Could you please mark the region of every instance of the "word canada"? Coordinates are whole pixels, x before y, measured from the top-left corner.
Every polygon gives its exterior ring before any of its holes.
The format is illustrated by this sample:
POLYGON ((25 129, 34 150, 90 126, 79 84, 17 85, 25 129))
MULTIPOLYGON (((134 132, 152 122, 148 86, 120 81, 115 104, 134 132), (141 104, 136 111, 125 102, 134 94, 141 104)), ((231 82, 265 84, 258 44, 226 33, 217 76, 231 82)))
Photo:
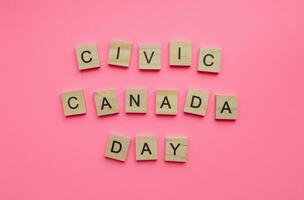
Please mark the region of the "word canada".
MULTIPOLYGON (((94 92, 95 105, 97 116, 104 116, 119 113, 118 99, 117 94, 115 89, 111 89, 109 90, 105 90, 94 92)), ((196 89, 188 89, 185 100, 184 107, 184 112, 187 113, 201 116, 205 116, 207 109, 209 95, 208 92, 196 89)), ((178 112, 178 92, 174 90, 156 90, 155 114, 160 115, 176 115, 178 112)), ((66 116, 78 115, 86 113, 86 107, 84 91, 82 90, 75 90, 73 91, 69 91, 63 92, 61 96, 64 114, 66 116)), ((147 101, 148 91, 145 89, 125 89, 125 113, 147 113, 148 99, 147 101)), ((238 103, 237 96, 216 95, 215 110, 215 118, 221 120, 235 120, 237 117, 238 103)))

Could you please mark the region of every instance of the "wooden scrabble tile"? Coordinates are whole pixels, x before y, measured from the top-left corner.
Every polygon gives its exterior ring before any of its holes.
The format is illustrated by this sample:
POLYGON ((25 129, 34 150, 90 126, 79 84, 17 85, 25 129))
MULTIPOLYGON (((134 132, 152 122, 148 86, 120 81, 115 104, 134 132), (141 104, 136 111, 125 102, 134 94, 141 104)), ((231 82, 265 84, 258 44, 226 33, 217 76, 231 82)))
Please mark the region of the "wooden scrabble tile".
POLYGON ((171 42, 170 43, 170 66, 191 66, 192 62, 192 43, 187 41, 173 41, 171 42))
POLYGON ((128 42, 118 41, 112 41, 110 47, 109 51, 108 64, 113 65, 125 67, 129 67, 131 55, 132 48, 132 44, 128 42))
POLYGON ((68 91, 61 94, 62 103, 65 117, 66 116, 79 115, 84 114, 86 113, 86 109, 85 102, 84 94, 83 90, 76 90, 74 91, 68 91))
POLYGON ((165 154, 165 161, 174 162, 186 162, 187 160, 187 145, 188 147, 187 137, 166 137, 165 145, 165 149, 166 153, 165 154))
POLYGON ((221 49, 217 48, 200 48, 199 59, 198 67, 198 71, 215 73, 219 73, 220 72, 221 58, 221 49))
POLYGON ((135 140, 136 144, 136 160, 157 160, 157 138, 154 136, 137 136, 135 140))
POLYGON ((127 157, 128 151, 129 150, 130 138, 128 137, 118 135, 110 134, 108 137, 106 148, 104 155, 105 157, 121 161, 125 161, 127 157))
POLYGON ((94 68, 99 68, 100 66, 99 55, 98 51, 97 46, 96 44, 86 44, 76 47, 76 52, 79 70, 82 70, 94 68))
POLYGON ((118 105, 118 101, 116 93, 116 90, 112 89, 110 90, 104 90, 99 92, 95 92, 94 94, 96 107, 97 115, 99 116, 103 116, 113 114, 115 114, 119 112, 118 105))
POLYGON ((229 120, 233 120, 237 119, 238 107, 238 97, 236 96, 232 96, 216 95, 216 119, 229 120))
POLYGON ((203 116, 206 114, 207 107, 208 101, 208 92, 194 89, 188 89, 187 93, 186 100, 184 108, 184 112, 187 113, 203 116))
POLYGON ((177 114, 178 106, 178 93, 177 91, 163 90, 160 90, 156 91, 156 114, 161 115, 175 115, 177 114))
POLYGON ((125 94, 125 112, 128 113, 146 113, 147 111, 147 90, 143 89, 126 89, 125 94))
POLYGON ((161 46, 159 45, 140 45, 139 48, 139 69, 144 70, 160 70, 161 66, 161 46))

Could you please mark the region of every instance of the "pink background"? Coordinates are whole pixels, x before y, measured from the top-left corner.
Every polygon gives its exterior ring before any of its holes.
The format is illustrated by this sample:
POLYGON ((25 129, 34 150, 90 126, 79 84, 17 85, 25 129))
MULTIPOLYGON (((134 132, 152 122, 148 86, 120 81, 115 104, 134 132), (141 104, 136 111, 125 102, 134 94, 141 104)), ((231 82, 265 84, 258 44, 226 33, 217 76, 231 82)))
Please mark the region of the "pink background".
POLYGON ((304 176, 303 83, 304 63, 303 59, 304 29, 303 16, 304 4, 303 0, 269 1, 262 0, 256 1, 233 0, 229 1, 166 1, 162 0, 146 1, 115 1, 87 0, 82 2, 73 0, 61 1, 33 1, 1 0, 0 5, 0 75, 1 101, 0 148, 0 200, 50 200, 151 199, 266 200, 304 200, 304 176), (155 162, 136 162, 133 140, 126 163, 110 160, 103 157, 106 139, 110 132, 131 136, 147 134, 157 135, 159 140, 159 160, 155 162), (139 43, 161 43, 163 52, 162 70, 158 72, 142 72, 137 69, 137 49, 139 43), (189 162, 185 164, 164 163, 164 137, 168 135, 184 135, 189 137, 189 162), (193 42, 193 65, 189 68, 173 68, 168 66, 168 42, 175 39, 185 39, 193 42), (123 112, 123 92, 126 87, 143 87, 149 90, 148 114, 144 115, 128 115, 123 112), (211 94, 207 115, 202 118, 182 113, 186 89, 190 87, 209 90, 211 94), (117 88, 121 113, 117 115, 100 118, 96 116, 92 94, 95 90, 117 88), (239 96, 239 118, 236 122, 214 121, 214 97, 215 93, 226 94, 235 94, 239 96), (134 43, 131 67, 126 69, 107 66, 108 44, 113 39, 127 40, 134 43), (87 105, 87 115, 68 118, 64 117, 59 96, 63 90, 84 89, 87 105), (174 117, 154 116, 155 89, 175 89, 180 92, 179 113, 174 117), (221 73, 217 75, 196 72, 198 50, 200 46, 221 47, 223 51, 221 73), (74 46, 89 42, 97 42, 102 65, 100 69, 81 72, 77 69, 74 46))

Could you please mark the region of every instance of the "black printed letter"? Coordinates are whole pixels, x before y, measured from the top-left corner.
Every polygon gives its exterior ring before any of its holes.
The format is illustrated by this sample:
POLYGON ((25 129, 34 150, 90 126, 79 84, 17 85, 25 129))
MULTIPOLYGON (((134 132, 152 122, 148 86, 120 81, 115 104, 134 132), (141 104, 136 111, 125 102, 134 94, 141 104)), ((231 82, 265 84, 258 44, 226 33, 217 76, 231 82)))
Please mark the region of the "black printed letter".
POLYGON ((154 50, 152 53, 149 59, 146 53, 146 51, 144 51, 145 58, 148 64, 150 64, 151 61, 154 54, 154 50))
POLYGON ((174 146, 171 142, 170 144, 173 149, 174 150, 173 155, 176 155, 176 151, 177 149, 180 145, 180 142, 175 148, 174 146))
POLYGON ((171 105, 170 104, 167 96, 165 96, 160 107, 161 108, 165 105, 166 105, 170 108, 168 109, 171 109, 171 105))
POLYGON ((112 142, 111 151, 113 153, 119 153, 120 152, 122 148, 122 144, 118 141, 114 141, 112 142), (114 150, 115 143, 116 144, 120 145, 118 146, 120 147, 116 150, 114 150))
POLYGON ((231 110, 229 105, 227 101, 226 100, 221 110, 221 113, 223 113, 223 111, 228 110, 228 111, 231 115, 231 110))
POLYGON ((130 102, 129 106, 132 107, 132 101, 134 101, 134 102, 139 108, 140 104, 140 96, 138 93, 137 98, 137 102, 133 95, 130 95, 130 99, 129 104, 130 102))
POLYGON ((211 66, 215 63, 214 62, 208 63, 210 64, 206 63, 206 57, 209 56, 213 59, 214 59, 214 56, 211 54, 206 54, 203 59, 204 64, 207 66, 211 66))
POLYGON ((81 54, 81 59, 84 63, 88 63, 92 61, 92 57, 91 57, 87 60, 84 59, 84 54, 86 53, 91 54, 91 52, 87 50, 85 52, 84 50, 81 54))
POLYGON ((143 155, 144 151, 148 151, 150 155, 151 154, 152 154, 149 147, 147 143, 144 143, 143 150, 142 148, 141 155, 143 155))
POLYGON ((195 108, 199 108, 201 105, 202 100, 201 99, 199 96, 192 96, 190 107, 195 108), (194 105, 194 102, 195 98, 199 100, 197 101, 199 101, 197 105, 194 105))
POLYGON ((78 100, 77 97, 72 96, 72 97, 71 96, 68 100, 68 104, 69 108, 74 109, 78 108, 79 104, 77 102, 74 107, 73 105, 72 107, 71 102, 72 98, 73 100, 78 100))
POLYGON ((120 51, 120 47, 118 47, 117 52, 116 59, 119 59, 120 51))
POLYGON ((101 109, 102 111, 105 106, 109 106, 110 109, 112 109, 112 107, 106 98, 104 97, 102 101, 101 109))

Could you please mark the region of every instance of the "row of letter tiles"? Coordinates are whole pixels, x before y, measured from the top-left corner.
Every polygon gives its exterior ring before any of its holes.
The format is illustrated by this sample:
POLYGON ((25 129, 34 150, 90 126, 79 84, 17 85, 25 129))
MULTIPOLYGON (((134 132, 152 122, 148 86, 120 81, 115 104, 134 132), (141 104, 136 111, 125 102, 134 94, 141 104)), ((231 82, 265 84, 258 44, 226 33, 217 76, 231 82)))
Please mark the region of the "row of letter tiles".
MULTIPOLYGON (((115 88, 109 90, 105 90, 94 92, 94 96, 97 116, 104 116, 119 113, 118 99, 115 88)), ((188 89, 183 112, 195 115, 205 116, 207 109, 209 96, 208 92, 195 89, 188 89)), ((76 90, 74 91, 68 91, 61 94, 64 115, 69 116, 85 114, 86 110, 84 94, 84 90, 76 90)), ((178 111, 178 92, 173 90, 156 90, 156 108, 155 113, 158 115, 177 115, 178 111)), ((215 118, 221 120, 233 120, 237 119, 238 107, 238 96, 216 95, 216 113, 215 118)), ((126 89, 125 94, 125 113, 147 113, 147 97, 148 93, 146 89, 126 89)))
MULTIPOLYGON (((115 160, 124 161, 126 160, 131 140, 130 137, 118 135, 110 134, 107 141, 106 148, 104 155, 105 157, 110 158, 115 160)), ((166 137, 165 142, 165 161, 172 162, 187 162, 187 137, 166 137)), ((138 136, 135 138, 136 158, 137 161, 152 160, 157 160, 158 155, 157 150, 157 136, 138 136)))
MULTIPOLYGON (((160 70, 161 66, 161 46, 158 44, 143 44, 139 46, 139 57, 138 61, 139 69, 144 70, 160 70)), ((191 66, 192 62, 192 43, 187 41, 171 41, 170 44, 170 56, 169 60, 170 66, 191 66)), ((108 59, 108 64, 110 65, 124 67, 129 67, 130 63, 132 48, 132 44, 128 42, 118 41, 112 41, 110 45, 108 59)), ((98 49, 96 44, 85 44, 76 47, 76 53, 78 64, 79 70, 84 70, 94 68, 98 68, 102 65, 100 65, 98 49)), ((221 49, 217 48, 200 48, 199 55, 198 71, 216 73, 220 73, 221 55, 221 49)))

